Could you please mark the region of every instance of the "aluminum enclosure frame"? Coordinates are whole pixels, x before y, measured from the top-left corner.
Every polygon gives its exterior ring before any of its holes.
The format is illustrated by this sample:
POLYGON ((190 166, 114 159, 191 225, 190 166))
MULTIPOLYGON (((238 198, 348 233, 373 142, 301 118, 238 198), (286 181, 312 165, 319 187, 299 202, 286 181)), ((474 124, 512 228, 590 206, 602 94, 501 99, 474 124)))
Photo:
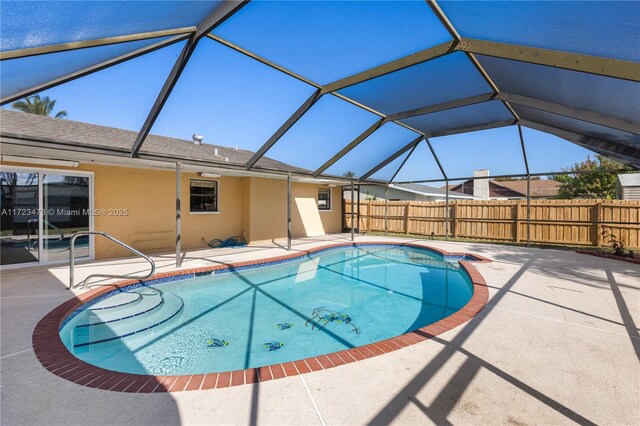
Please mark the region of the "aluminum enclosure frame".
MULTIPOLYGON (((435 0, 426 0, 428 6, 451 36, 451 40, 327 84, 321 85, 211 33, 220 24, 230 18, 247 4, 247 1, 225 1, 215 8, 213 13, 196 26, 109 37, 0 52, 0 61, 20 59, 26 57, 162 37, 171 38, 35 86, 1 99, 3 105, 18 99, 104 69, 180 41, 187 41, 137 136, 129 155, 138 157, 144 141, 200 40, 205 37, 223 45, 314 87, 314 93, 265 143, 245 165, 245 170, 252 170, 259 159, 325 94, 335 96, 379 116, 379 120, 309 175, 313 177, 336 177, 323 174, 326 170, 368 137, 380 129, 384 123, 393 122, 417 134, 417 139, 394 153, 359 178, 358 182, 367 182, 372 175, 409 150, 411 156, 421 138, 425 139, 446 181, 465 178, 449 178, 445 173, 428 138, 517 124, 520 135, 522 125, 556 135, 588 149, 634 165, 640 165, 640 148, 604 139, 598 139, 540 123, 520 119, 510 104, 521 105, 603 126, 636 134, 640 133, 640 124, 592 112, 500 90, 475 57, 478 54, 631 81, 640 83, 640 63, 520 45, 465 38, 461 36, 435 0), (491 88, 493 92, 386 115, 341 94, 338 90, 458 51, 464 52, 491 88), (450 129, 433 133, 419 131, 404 123, 400 119, 496 100, 500 100, 513 116, 513 120, 450 129)), ((514 176, 533 176, 527 168, 527 174, 514 176)), ((415 182, 436 182, 436 179, 415 182)))

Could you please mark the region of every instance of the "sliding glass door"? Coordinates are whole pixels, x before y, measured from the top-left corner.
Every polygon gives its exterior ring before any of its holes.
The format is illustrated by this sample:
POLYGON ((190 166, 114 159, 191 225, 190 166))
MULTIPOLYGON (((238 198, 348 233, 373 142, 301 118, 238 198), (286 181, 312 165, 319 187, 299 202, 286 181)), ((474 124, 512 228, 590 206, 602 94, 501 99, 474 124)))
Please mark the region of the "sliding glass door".
POLYGON ((38 262, 40 257, 38 246, 39 208, 39 173, 24 173, 2 172, 0 176, 1 182, 1 202, 0 255, 0 264, 5 265, 9 264, 30 263, 38 262))
MULTIPOLYGON (((89 177, 83 176, 74 176, 50 174, 43 174, 42 184, 43 194, 43 240, 42 261, 68 259, 70 238, 74 232, 89 231, 90 208, 89 203, 89 177)), ((89 256, 89 236, 77 237, 75 244, 75 257, 89 256)))
MULTIPOLYGON (((91 176, 87 174, 40 170, 28 171, 11 171, 4 167, 1 175, 2 198, 1 202, 0 265, 25 264, 68 260, 70 239, 74 232, 91 230, 91 176)), ((83 236, 76 240, 76 257, 90 257, 90 237, 83 236)))

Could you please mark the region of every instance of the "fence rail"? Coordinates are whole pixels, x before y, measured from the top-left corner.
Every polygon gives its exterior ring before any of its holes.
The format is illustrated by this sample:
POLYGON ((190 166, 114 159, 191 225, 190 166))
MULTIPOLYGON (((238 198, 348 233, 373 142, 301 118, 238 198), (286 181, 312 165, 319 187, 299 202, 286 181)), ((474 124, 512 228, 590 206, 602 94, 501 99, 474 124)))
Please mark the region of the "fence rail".
MULTIPOLYGON (((486 240, 521 242, 527 241, 527 205, 525 200, 493 200, 489 201, 454 201, 449 204, 447 222, 447 205, 441 202, 390 201, 386 204, 382 201, 361 201, 355 227, 364 232, 385 232, 442 237, 446 235, 453 237, 486 240)), ((629 247, 640 248, 640 201, 622 200, 531 200, 529 218, 529 242, 536 243, 603 246, 608 244, 608 238, 602 236, 603 230, 615 235, 629 247)), ((345 199, 344 210, 344 224, 346 228, 351 228, 351 202, 345 199)))

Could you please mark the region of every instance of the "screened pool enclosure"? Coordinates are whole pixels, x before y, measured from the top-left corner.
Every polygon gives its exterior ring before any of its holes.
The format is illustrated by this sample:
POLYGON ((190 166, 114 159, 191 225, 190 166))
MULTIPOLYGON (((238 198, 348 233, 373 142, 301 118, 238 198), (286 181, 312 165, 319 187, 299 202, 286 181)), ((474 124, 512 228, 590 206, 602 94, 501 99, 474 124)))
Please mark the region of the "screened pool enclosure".
POLYGON ((534 176, 560 171, 560 167, 549 170, 538 159, 563 155, 557 149, 568 142, 636 167, 640 166, 640 2, 438 1, 286 2, 176 1, 20 2, 2 1, 1 104, 5 106, 35 93, 58 95, 61 87, 74 85, 76 96, 101 100, 92 104, 95 124, 112 125, 111 111, 131 112, 122 126, 138 132, 127 153, 133 157, 148 158, 144 143, 150 133, 184 137, 196 132, 205 134, 205 141, 255 152, 244 165, 219 163, 219 167, 282 173, 256 164, 264 155, 296 167, 296 175, 335 178, 374 183, 445 182, 469 178, 471 169, 487 167, 476 160, 480 152, 497 154, 492 176, 534 176), (121 84, 103 87, 102 73, 121 78, 121 84), (130 96, 130 85, 139 86, 141 95, 130 96), (471 131, 478 139, 459 138, 471 131))

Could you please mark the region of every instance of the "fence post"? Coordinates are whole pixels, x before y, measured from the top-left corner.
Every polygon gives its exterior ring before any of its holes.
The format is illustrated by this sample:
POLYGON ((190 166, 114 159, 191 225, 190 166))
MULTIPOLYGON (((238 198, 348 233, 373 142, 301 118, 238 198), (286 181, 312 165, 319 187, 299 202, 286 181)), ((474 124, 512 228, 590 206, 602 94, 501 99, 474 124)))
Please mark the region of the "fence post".
POLYGON ((385 188, 385 196, 384 215, 384 234, 387 235, 388 231, 388 205, 387 188, 385 188))
POLYGON ((359 183, 357 186, 357 190, 356 195, 357 199, 356 203, 357 209, 357 218, 356 223, 357 233, 360 234, 361 232, 361 222, 360 224, 361 218, 361 204, 360 191, 361 189, 359 183))
POLYGON ((527 196, 526 203, 527 201, 526 210, 526 243, 527 247, 529 246, 531 237, 531 217, 530 219, 531 212, 531 208, 530 185, 530 176, 531 175, 527 174, 527 196))
POLYGON ((520 201, 516 201, 514 205, 515 209, 515 215, 514 234, 514 238, 515 242, 519 242, 521 241, 520 232, 520 201))
POLYGON ((405 204, 404 221, 404 232, 405 234, 409 234, 409 215, 410 205, 410 201, 407 201, 406 206, 405 204))
POLYGON ((595 205, 594 217, 593 222, 595 236, 594 241, 595 247, 599 247, 603 245, 603 236, 600 230, 600 221, 603 219, 602 214, 602 206, 601 201, 597 201, 595 205))
POLYGON ((449 192, 449 182, 447 178, 445 181, 446 188, 445 213, 445 240, 448 241, 449 237, 449 229, 450 213, 449 192))
POLYGON ((371 204, 371 199, 367 201, 366 220, 366 231, 367 233, 371 233, 372 224, 371 226, 372 219, 371 204))
POLYGON ((354 207, 355 200, 354 199, 355 196, 354 191, 354 183, 355 182, 351 181, 351 188, 350 186, 351 194, 350 213, 351 237, 351 241, 354 241, 354 207))
POLYGON ((454 201, 453 205, 453 209, 451 221, 452 227, 452 234, 453 238, 457 238, 458 234, 458 226, 457 219, 459 215, 459 210, 458 205, 459 201, 454 201))

